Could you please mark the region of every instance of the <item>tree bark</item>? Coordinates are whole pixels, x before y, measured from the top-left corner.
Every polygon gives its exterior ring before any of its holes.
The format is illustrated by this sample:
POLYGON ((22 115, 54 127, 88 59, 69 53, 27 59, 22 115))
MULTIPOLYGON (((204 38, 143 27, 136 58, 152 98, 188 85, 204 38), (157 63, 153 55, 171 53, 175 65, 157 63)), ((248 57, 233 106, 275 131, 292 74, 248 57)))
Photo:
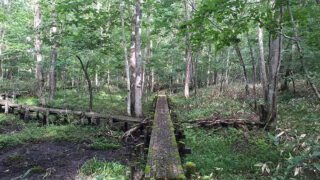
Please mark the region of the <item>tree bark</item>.
POLYGON ((254 103, 254 107, 255 111, 257 108, 257 104, 256 89, 256 73, 255 60, 252 47, 251 44, 251 43, 248 32, 247 33, 248 44, 250 51, 251 61, 252 65, 253 73, 252 71, 253 75, 252 73, 253 85, 253 91, 254 103))
MULTIPOLYGON (((187 99, 190 97, 189 91, 189 87, 191 78, 191 70, 192 56, 192 52, 191 43, 190 41, 191 35, 189 31, 190 27, 188 25, 187 28, 187 57, 186 61, 185 82, 185 88, 184 92, 186 100, 187 99)), ((185 17, 186 21, 189 21, 190 19, 188 11, 188 7, 187 2, 186 0, 184 1, 185 11, 185 17)))
MULTIPOLYGON (((124 49, 125 63, 126 79, 127 85, 127 112, 128 116, 131 116, 131 101, 130 84, 130 73, 128 60, 127 43, 125 33, 124 17, 123 12, 123 8, 124 4, 123 4, 122 0, 120 0, 120 5, 121 19, 122 31, 123 45, 124 49)), ((109 76, 109 69, 108 71, 108 78, 109 76)))
POLYGON ((137 117, 141 117, 143 116, 142 111, 142 67, 141 48, 141 32, 142 16, 141 1, 143 0, 137 0, 136 3, 136 26, 135 30, 136 34, 135 52, 136 60, 136 70, 135 89, 135 116, 137 117))
POLYGON ((87 62, 85 66, 84 65, 83 61, 81 59, 77 54, 76 56, 80 62, 82 70, 83 70, 84 74, 88 84, 89 96, 90 96, 89 105, 89 111, 92 111, 93 109, 93 92, 92 85, 90 77, 88 73, 88 69, 89 63, 90 61, 87 62))
POLYGON ((293 30, 295 38, 295 42, 297 45, 299 55, 299 59, 303 70, 306 76, 307 80, 310 84, 314 92, 320 101, 320 94, 317 88, 313 82, 312 83, 312 78, 310 76, 306 66, 303 60, 303 52, 301 44, 299 39, 297 26, 296 26, 295 22, 291 9, 289 2, 289 0, 287 0, 287 8, 289 12, 290 17, 293 30))
POLYGON ((131 24, 131 37, 130 48, 129 61, 130 79, 130 95, 131 103, 130 107, 131 115, 134 116, 135 110, 134 111, 135 101, 135 90, 136 72, 136 60, 135 51, 136 45, 136 34, 135 29, 136 25, 135 18, 136 14, 136 10, 134 7, 134 13, 131 24))
POLYGON ((36 55, 36 72, 38 83, 37 81, 38 89, 38 94, 40 99, 40 103, 43 107, 44 106, 46 105, 45 98, 45 81, 43 71, 43 56, 41 50, 42 52, 42 43, 41 38, 40 27, 42 23, 42 19, 41 15, 40 8, 39 0, 33 0, 34 6, 34 21, 35 39, 34 44, 36 55))
POLYGON ((245 83, 245 88, 247 99, 249 95, 249 93, 248 81, 247 74, 245 64, 243 58, 239 47, 237 43, 236 45, 235 43, 234 48, 239 58, 240 63, 242 67, 244 77, 245 83))
POLYGON ((260 73, 262 85, 264 101, 266 102, 267 101, 268 93, 268 83, 266 71, 266 68, 264 54, 263 34, 263 30, 258 23, 258 38, 259 44, 260 62, 260 73))
POLYGON ((57 14, 55 10, 56 0, 52 0, 51 11, 52 16, 52 20, 51 39, 51 44, 52 42, 51 51, 51 63, 49 76, 50 84, 50 97, 49 97, 51 101, 54 99, 56 84, 55 65, 57 58, 57 47, 56 38, 57 28, 57 14))

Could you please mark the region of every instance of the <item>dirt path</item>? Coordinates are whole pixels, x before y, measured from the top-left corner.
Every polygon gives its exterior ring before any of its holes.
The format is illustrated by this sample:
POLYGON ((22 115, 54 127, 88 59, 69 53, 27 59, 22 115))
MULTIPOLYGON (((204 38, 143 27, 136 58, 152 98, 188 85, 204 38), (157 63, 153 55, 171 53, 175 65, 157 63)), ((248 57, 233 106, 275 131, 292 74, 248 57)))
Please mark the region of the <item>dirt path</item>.
POLYGON ((0 180, 7 180, 21 176, 31 168, 40 167, 38 172, 33 172, 27 175, 25 178, 30 179, 43 179, 45 174, 50 175, 46 179, 59 180, 87 179, 78 177, 78 172, 82 165, 88 160, 94 157, 103 160, 110 161, 114 161, 116 160, 125 163, 131 152, 130 148, 126 148, 117 150, 112 150, 100 151, 87 149, 84 144, 77 144, 68 142, 50 143, 45 143, 33 144, 0 151, 0 180))
POLYGON ((154 119, 152 132, 149 150, 148 159, 146 170, 146 178, 164 178, 177 177, 183 174, 183 169, 182 171, 180 156, 177 147, 177 143, 175 138, 173 125, 171 119, 168 107, 167 99, 163 92, 159 97, 158 102, 156 107, 156 111, 154 119))

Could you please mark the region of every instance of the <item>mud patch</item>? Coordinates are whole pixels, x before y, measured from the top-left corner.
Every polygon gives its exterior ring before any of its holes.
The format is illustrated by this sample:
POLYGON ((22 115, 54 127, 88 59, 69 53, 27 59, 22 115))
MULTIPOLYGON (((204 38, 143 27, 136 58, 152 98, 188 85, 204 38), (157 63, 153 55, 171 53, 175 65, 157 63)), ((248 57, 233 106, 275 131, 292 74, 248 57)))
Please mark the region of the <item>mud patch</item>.
POLYGON ((29 172, 24 178, 31 179, 66 179, 81 179, 78 177, 78 171, 84 163, 94 157, 102 160, 111 161, 118 161, 123 164, 127 164, 131 153, 133 152, 132 147, 125 147, 121 149, 96 150, 88 149, 86 145, 67 142, 52 143, 46 142, 45 143, 31 144, 0 151, 0 179, 2 180, 20 177, 29 172))

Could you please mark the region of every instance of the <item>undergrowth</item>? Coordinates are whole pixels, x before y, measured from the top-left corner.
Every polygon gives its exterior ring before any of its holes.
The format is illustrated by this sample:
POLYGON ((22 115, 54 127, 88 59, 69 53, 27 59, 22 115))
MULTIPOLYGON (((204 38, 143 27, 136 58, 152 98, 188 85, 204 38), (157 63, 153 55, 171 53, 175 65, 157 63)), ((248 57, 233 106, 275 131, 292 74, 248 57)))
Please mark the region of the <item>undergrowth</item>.
POLYGON ((92 179, 117 180, 125 180, 126 178, 126 172, 129 170, 128 167, 124 166, 119 163, 115 162, 108 162, 104 160, 103 161, 98 159, 99 158, 94 157, 94 158, 88 161, 81 167, 80 171, 80 175, 85 176, 91 177, 92 179))
MULTIPOLYGON (((248 130, 247 128, 239 129, 222 127, 215 129, 201 129, 197 128, 185 130, 186 138, 186 146, 191 148, 192 154, 186 155, 183 159, 184 162, 195 162, 197 169, 197 173, 192 177, 200 179, 310 179, 320 179, 320 148, 319 144, 320 136, 320 104, 308 97, 304 97, 305 92, 301 92, 299 96, 290 94, 292 92, 281 92, 279 99, 279 112, 277 128, 268 132, 263 129, 255 128, 248 130)), ((199 119, 212 119, 216 118, 227 119, 257 119, 257 116, 250 106, 241 99, 242 88, 229 87, 230 89, 224 93, 220 93, 218 88, 214 87, 199 89, 198 96, 194 96, 186 100, 181 92, 172 96, 172 101, 179 120, 185 121, 199 119)))

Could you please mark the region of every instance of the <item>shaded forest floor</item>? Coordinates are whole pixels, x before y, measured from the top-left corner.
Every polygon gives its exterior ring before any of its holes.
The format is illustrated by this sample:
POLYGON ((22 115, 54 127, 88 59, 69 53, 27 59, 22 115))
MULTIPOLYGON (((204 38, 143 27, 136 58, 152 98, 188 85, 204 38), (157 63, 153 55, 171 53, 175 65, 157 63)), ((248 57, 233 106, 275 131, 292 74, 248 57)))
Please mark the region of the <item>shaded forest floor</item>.
MULTIPOLYGON (((305 85, 300 84, 298 90, 294 95, 292 91, 281 92, 279 99, 279 118, 276 130, 266 131, 262 128, 256 127, 251 128, 217 127, 213 129, 203 128, 197 128, 187 129, 191 124, 184 122, 186 138, 186 146, 192 149, 192 154, 188 155, 183 159, 184 163, 189 161, 194 162, 197 166, 197 174, 194 178, 223 179, 286 179, 290 178, 305 179, 320 179, 319 153, 320 149, 319 143, 320 137, 320 105, 317 100, 313 95, 312 91, 305 89, 305 85)), ((244 102, 245 93, 244 88, 239 88, 239 86, 234 86, 229 88, 220 94, 219 87, 212 87, 200 89, 196 98, 195 96, 186 101, 182 92, 177 94, 173 95, 172 100, 179 120, 185 121, 199 119, 239 119, 254 120, 259 119, 251 106, 244 102)))
MULTIPOLYGON (((266 131, 259 127, 247 128, 222 127, 210 128, 186 128, 192 124, 184 123, 186 139, 186 146, 192 150, 192 154, 186 155, 183 159, 184 164, 190 161, 196 163, 196 172, 193 179, 268 179, 272 178, 283 179, 293 178, 300 179, 320 179, 320 167, 319 163, 320 151, 319 141, 320 137, 320 106, 309 90, 301 89, 305 86, 301 83, 295 95, 292 91, 281 92, 279 99, 279 122, 276 130, 266 131)), ((46 127, 35 119, 25 123, 13 115, 0 114, 0 179, 62 179, 86 179, 90 178, 119 179, 125 179, 135 144, 123 144, 117 139, 109 136, 119 136, 124 133, 118 129, 112 129, 95 126, 81 126, 71 119, 69 124, 65 124, 61 121, 46 127)), ((257 120, 258 117, 252 108, 244 100, 244 90, 237 85, 230 87, 221 94, 218 87, 201 88, 198 92, 197 98, 194 96, 187 100, 183 96, 183 92, 171 95, 171 100, 179 120, 183 121, 216 118, 257 120)), ((114 87, 100 89, 95 91, 94 106, 94 111, 115 114, 124 115, 126 110, 126 92, 114 87)), ((85 91, 67 90, 67 97, 66 106, 70 109, 87 109, 89 97, 85 91)), ((62 108, 63 102, 63 91, 58 91, 55 101, 49 103, 50 107, 62 108)), ((19 97, 19 103, 26 103, 30 105, 38 105, 37 97, 30 96, 19 97)), ((150 111, 150 106, 154 95, 149 97, 144 109, 146 116, 150 111)))

